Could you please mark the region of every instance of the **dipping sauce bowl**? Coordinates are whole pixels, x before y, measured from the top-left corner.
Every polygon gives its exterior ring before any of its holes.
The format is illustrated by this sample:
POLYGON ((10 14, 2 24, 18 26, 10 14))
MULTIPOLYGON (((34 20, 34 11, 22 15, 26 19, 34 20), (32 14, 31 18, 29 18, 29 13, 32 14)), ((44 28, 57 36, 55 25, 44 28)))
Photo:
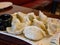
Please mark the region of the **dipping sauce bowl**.
POLYGON ((0 30, 4 30, 5 29, 6 31, 6 27, 11 27, 12 17, 10 14, 4 14, 0 15, 0 30))

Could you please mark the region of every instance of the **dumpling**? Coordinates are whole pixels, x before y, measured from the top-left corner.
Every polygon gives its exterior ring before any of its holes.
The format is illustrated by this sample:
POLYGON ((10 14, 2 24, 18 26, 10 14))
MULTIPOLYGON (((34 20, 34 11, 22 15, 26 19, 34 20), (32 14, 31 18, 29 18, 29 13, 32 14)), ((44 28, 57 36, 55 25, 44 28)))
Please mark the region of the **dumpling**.
POLYGON ((40 21, 41 21, 39 16, 36 16, 36 19, 40 21))
POLYGON ((15 14, 11 14, 11 15, 13 18, 13 19, 17 18, 17 13, 13 13, 15 14))
POLYGON ((12 21, 12 26, 7 28, 7 32, 14 34, 21 34, 23 30, 26 25, 27 24, 21 23, 20 22, 16 17, 16 19, 12 21))
POLYGON ((60 21, 56 20, 58 19, 48 18, 47 26, 47 30, 50 36, 51 35, 52 35, 56 33, 57 31, 58 33, 59 27, 59 23, 58 22, 60 21))
POLYGON ((17 12, 16 16, 17 15, 16 17, 20 20, 21 23, 25 23, 26 25, 30 25, 31 23, 31 22, 27 16, 28 15, 21 12, 17 12))
POLYGON ((57 25, 53 23, 48 23, 47 26, 47 30, 50 36, 51 35, 52 35, 56 33, 57 31, 57 25))
POLYGON ((23 23, 25 20, 25 18, 23 18, 27 15, 21 12, 16 12, 18 13, 11 14, 14 20, 14 18, 20 19, 18 20, 23 23))
POLYGON ((59 32, 60 30, 60 20, 58 19, 52 18, 48 18, 48 23, 54 23, 56 25, 57 29, 56 33, 57 32, 59 32))
POLYGON ((27 26, 31 25, 32 22, 31 22, 27 16, 23 17, 25 18, 25 21, 22 23, 25 23, 27 26))
POLYGON ((54 18, 48 18, 48 21, 46 22, 51 23, 49 22, 56 24, 58 24, 59 20, 54 18))
POLYGON ((19 26, 15 26, 15 25, 12 27, 7 27, 7 32, 14 34, 22 34, 25 26, 24 24, 20 24, 19 26))
POLYGON ((27 16, 32 23, 33 19, 36 19, 36 15, 32 12, 33 13, 28 13, 27 16))
POLYGON ((39 10, 39 14, 40 20, 44 22, 44 24, 46 24, 48 17, 40 11, 39 10))
POLYGON ((25 23, 26 25, 30 25, 31 23, 31 22, 27 16, 28 15, 21 12, 18 12, 17 15, 18 20, 19 19, 21 23, 25 23))
POLYGON ((29 27, 25 27, 23 33, 24 34, 26 38, 33 40, 39 40, 43 38, 44 36, 43 31, 42 33, 43 30, 35 26, 27 26, 29 27))
POLYGON ((60 22, 58 22, 57 27, 57 32, 60 32, 60 22))
POLYGON ((42 30, 47 32, 46 27, 42 21, 39 21, 36 19, 33 20, 33 25, 38 27, 42 29, 44 29, 42 30))
POLYGON ((17 18, 23 23, 25 20, 25 18, 23 18, 27 15, 21 12, 17 12, 17 18))

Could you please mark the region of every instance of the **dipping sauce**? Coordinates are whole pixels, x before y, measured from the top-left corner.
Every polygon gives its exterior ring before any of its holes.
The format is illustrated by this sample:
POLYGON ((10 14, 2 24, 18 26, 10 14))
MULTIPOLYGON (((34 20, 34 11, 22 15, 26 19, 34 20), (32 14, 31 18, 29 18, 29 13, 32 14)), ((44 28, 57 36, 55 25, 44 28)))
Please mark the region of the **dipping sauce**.
POLYGON ((11 27, 12 17, 10 14, 4 14, 0 15, 0 28, 1 26, 0 30, 6 30, 6 27, 11 27))

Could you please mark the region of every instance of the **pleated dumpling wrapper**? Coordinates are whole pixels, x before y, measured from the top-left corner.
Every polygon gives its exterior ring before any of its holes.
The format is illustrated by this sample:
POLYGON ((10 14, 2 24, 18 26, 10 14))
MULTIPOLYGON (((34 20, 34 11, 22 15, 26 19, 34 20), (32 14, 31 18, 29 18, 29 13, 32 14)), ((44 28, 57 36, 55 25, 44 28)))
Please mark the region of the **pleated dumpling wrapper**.
POLYGON ((17 12, 17 17, 22 23, 26 20, 25 19, 24 17, 26 16, 26 14, 21 12, 17 12))
POLYGON ((7 27, 7 32, 14 34, 21 34, 23 30, 26 25, 25 23, 20 23, 19 19, 15 18, 12 20, 12 26, 11 27, 7 27))
POLYGON ((18 20, 19 19, 21 23, 25 23, 26 25, 30 25, 31 23, 31 22, 27 16, 28 15, 21 12, 18 12, 17 15, 18 20))
POLYGON ((45 25, 47 22, 48 17, 42 12, 40 10, 39 13, 40 20, 44 22, 45 25))
POLYGON ((57 20, 52 18, 53 19, 49 18, 48 19, 47 26, 47 30, 50 36, 51 35, 52 35, 56 33, 58 29, 58 21, 57 20))
POLYGON ((40 21, 41 21, 40 17, 38 16, 36 16, 36 19, 40 21))
POLYGON ((33 19, 36 19, 36 15, 32 12, 30 13, 28 13, 27 16, 32 23, 33 19))
POLYGON ((33 25, 36 26, 37 26, 43 29, 44 30, 46 30, 45 24, 43 22, 36 19, 33 20, 33 25))
POLYGON ((60 32, 60 21, 59 19, 57 26, 57 32, 60 32))
POLYGON ((25 18, 25 21, 22 23, 25 23, 27 26, 31 25, 32 22, 31 22, 27 16, 23 17, 25 18))
POLYGON ((43 30, 36 26, 27 26, 29 27, 25 27, 23 33, 24 34, 26 38, 33 40, 39 40, 43 38, 44 36, 43 30))

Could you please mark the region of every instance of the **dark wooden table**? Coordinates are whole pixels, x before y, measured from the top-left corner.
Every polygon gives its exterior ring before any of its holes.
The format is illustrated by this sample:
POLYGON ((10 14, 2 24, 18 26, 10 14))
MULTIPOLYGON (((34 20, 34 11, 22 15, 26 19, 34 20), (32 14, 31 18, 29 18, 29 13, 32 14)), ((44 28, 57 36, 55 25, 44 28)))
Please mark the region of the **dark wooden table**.
MULTIPOLYGON (((24 40, 20 40, 16 38, 2 34, 0 32, 0 45, 32 45, 28 43, 23 41, 24 40)), ((37 16, 38 14, 38 10, 28 8, 19 6, 13 5, 14 6, 1 10, 0 11, 0 15, 3 14, 7 14, 5 13, 10 14, 11 14, 15 12, 19 12, 20 11, 25 13, 34 12, 37 16)), ((60 20, 60 16, 55 15, 51 14, 47 13, 49 12, 43 12, 49 17, 59 18, 60 20)))

